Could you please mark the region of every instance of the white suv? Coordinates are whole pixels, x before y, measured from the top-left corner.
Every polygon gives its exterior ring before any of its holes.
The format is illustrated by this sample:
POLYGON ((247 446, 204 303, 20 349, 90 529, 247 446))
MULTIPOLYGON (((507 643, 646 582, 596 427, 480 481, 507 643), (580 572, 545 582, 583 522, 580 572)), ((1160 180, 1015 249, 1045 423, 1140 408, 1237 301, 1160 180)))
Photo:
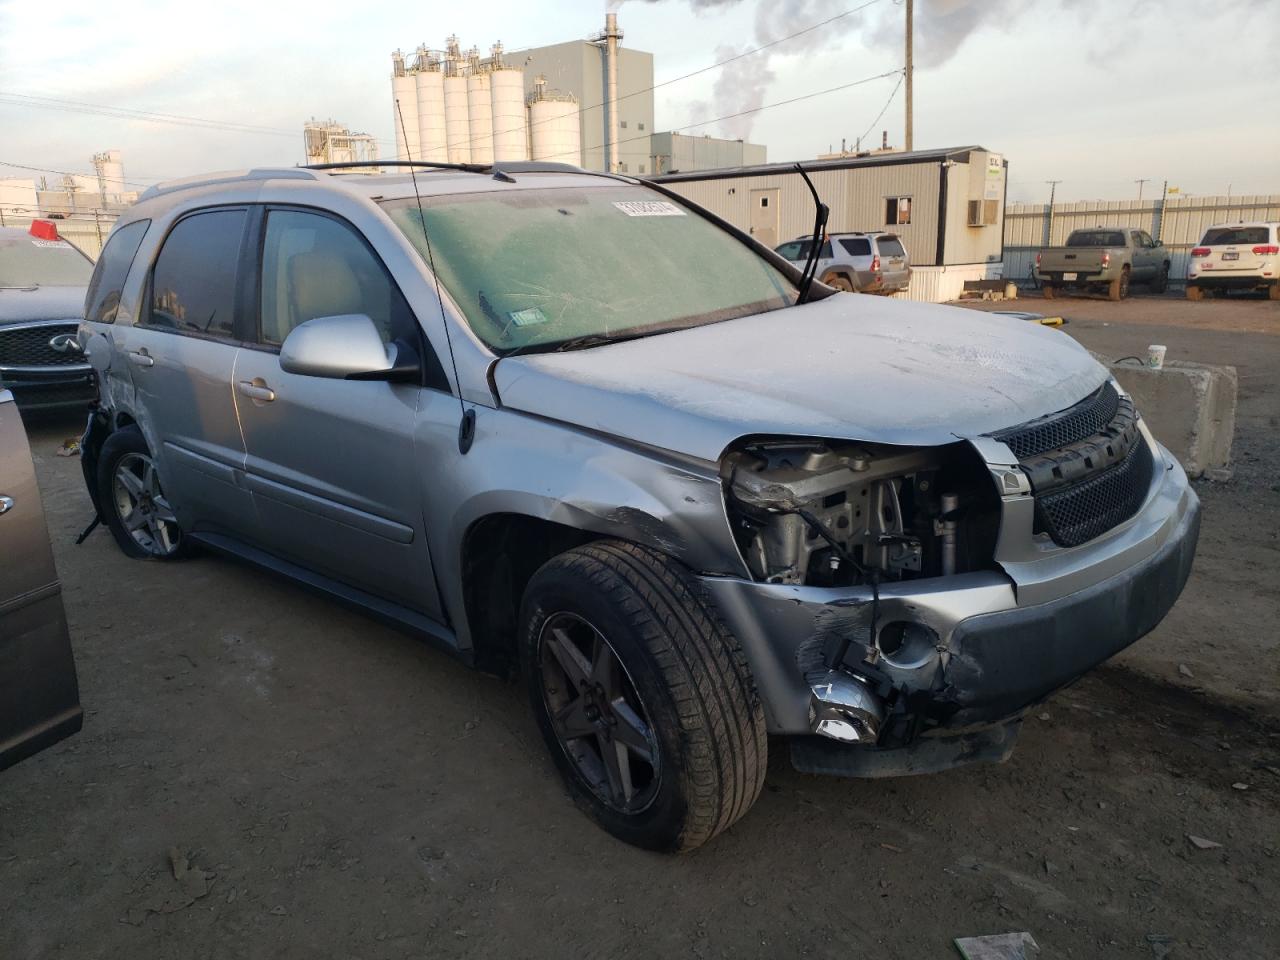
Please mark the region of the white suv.
MULTIPOLYGON (((894 234, 879 232, 831 233, 824 241, 819 253, 816 275, 823 283, 846 292, 890 294, 907 290, 911 272, 908 256, 900 237, 894 234)), ((779 245, 775 251, 789 261, 802 265, 807 261, 812 239, 804 237, 779 245)))
POLYGON ((1199 245, 1192 250, 1187 276, 1186 297, 1197 301, 1209 290, 1222 297, 1230 289, 1254 289, 1268 292, 1270 300, 1280 300, 1280 221, 1214 225, 1207 229, 1199 245))

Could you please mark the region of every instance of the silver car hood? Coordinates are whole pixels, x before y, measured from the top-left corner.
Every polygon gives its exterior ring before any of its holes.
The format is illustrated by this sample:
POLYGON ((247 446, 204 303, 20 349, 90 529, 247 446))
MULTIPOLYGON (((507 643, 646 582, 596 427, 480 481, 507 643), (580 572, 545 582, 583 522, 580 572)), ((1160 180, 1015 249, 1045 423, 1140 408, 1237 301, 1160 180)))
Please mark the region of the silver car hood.
POLYGON ((961 308, 842 294, 802 306, 596 348, 501 359, 493 374, 502 405, 702 459, 715 461, 735 439, 754 434, 826 437, 906 445, 938 445, 1000 429, 1069 407, 1106 381, 1107 371, 1070 337, 1040 325, 961 308))

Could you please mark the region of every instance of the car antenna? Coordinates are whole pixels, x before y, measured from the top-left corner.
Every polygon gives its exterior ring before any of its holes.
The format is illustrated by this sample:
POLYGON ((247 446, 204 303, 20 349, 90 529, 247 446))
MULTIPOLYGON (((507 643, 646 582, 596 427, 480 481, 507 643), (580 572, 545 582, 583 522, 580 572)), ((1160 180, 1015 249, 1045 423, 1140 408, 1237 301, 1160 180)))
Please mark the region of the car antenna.
POLYGON ((817 190, 802 165, 797 162, 795 167, 811 192, 815 205, 815 224, 809 252, 799 287, 798 303, 806 303, 816 272, 819 255, 825 234, 825 228, 829 218, 829 207, 820 200, 817 190))
MULTIPOLYGON (((461 383, 452 344, 448 318, 445 311, 438 273, 435 267, 422 201, 416 179, 416 167, 410 166, 410 172, 426 248, 428 263, 431 270, 445 334, 458 392, 458 396, 462 417, 459 428, 458 444, 460 452, 464 454, 469 450, 474 437, 475 414, 474 409, 468 408, 462 398, 461 383)), ((412 161, 407 133, 398 96, 395 101, 397 115, 405 142, 405 154, 407 159, 412 161)))

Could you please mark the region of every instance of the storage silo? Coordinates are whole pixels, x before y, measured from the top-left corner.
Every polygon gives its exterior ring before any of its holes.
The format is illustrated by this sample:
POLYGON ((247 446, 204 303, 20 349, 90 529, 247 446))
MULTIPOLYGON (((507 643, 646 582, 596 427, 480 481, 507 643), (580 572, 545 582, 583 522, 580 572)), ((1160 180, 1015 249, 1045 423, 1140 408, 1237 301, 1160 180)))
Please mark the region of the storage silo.
POLYGON ((396 159, 419 159, 419 136, 418 101, 414 76, 406 72, 403 54, 398 50, 392 54, 393 71, 392 80, 393 104, 393 126, 396 138, 396 159))
POLYGON ((446 57, 444 67, 444 107, 448 163, 470 163, 470 130, 467 97, 467 78, 465 74, 465 63, 462 58, 456 36, 450 36, 447 42, 446 57))
POLYGON ((581 165, 580 107, 576 99, 570 95, 546 92, 546 77, 539 76, 535 82, 535 92, 528 102, 529 122, 530 159, 581 165))
POLYGON ((490 73, 479 65, 476 59, 472 58, 471 71, 466 79, 469 119, 470 158, 472 162, 487 164, 493 162, 494 156, 490 73))
POLYGON ((412 159, 429 162, 445 162, 449 159, 447 150, 444 78, 439 61, 429 58, 424 48, 419 56, 419 69, 415 76, 418 102, 418 124, 420 152, 412 159))
POLYGON ((522 69, 509 67, 502 60, 502 44, 493 46, 492 69, 490 76, 492 95, 492 121, 494 158, 495 162, 527 160, 529 150, 524 89, 524 73, 522 69))
POLYGON ((121 202, 125 193, 125 185, 121 151, 117 150, 109 150, 92 156, 99 183, 99 189, 105 202, 121 202))

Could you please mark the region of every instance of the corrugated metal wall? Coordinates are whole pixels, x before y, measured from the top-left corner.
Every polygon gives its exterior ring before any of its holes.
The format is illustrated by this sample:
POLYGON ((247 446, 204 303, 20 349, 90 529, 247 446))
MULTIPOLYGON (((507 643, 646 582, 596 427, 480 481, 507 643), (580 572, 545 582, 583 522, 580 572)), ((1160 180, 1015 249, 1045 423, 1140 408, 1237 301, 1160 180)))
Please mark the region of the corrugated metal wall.
POLYGON ((1064 244, 1067 236, 1074 229, 1113 225, 1145 230, 1164 243, 1171 253, 1171 277, 1177 280, 1185 279, 1189 252, 1199 241, 1208 227, 1215 224, 1255 220, 1280 220, 1280 195, 1171 197, 1163 204, 1159 201, 1090 201, 1054 204, 1051 218, 1048 204, 1010 204, 1005 212, 1005 276, 1022 282, 1030 278, 1036 252, 1046 247, 1064 244))

